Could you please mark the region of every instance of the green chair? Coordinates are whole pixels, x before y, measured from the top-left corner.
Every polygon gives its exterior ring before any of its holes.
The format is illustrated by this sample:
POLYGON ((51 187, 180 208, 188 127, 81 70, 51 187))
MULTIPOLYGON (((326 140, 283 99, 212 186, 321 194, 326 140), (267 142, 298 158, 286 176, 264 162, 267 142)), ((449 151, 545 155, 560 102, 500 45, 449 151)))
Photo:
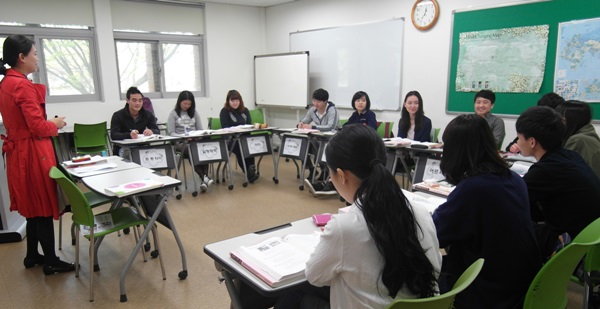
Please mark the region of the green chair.
POLYGON ((86 154, 97 154, 105 151, 109 154, 112 154, 107 131, 107 122, 100 122, 102 123, 88 124, 74 123, 74 132, 73 132, 75 151, 77 155, 86 154))
MULTIPOLYGON (((89 234, 84 236, 90 240, 89 251, 89 292, 90 302, 94 300, 93 283, 95 265, 94 261, 96 261, 94 248, 96 239, 121 230, 127 228, 143 225, 147 226, 149 221, 138 213, 133 207, 123 207, 111 210, 94 215, 89 201, 84 193, 56 167, 52 167, 48 175, 56 181, 68 199, 71 205, 72 217, 73 223, 76 224, 76 242, 75 257, 76 277, 79 277, 79 238, 80 226, 88 227, 89 234), (93 227, 100 222, 107 222, 98 220, 100 216, 105 217, 109 217, 112 224, 105 227, 105 229, 99 229, 95 232, 93 227)), ((156 249, 159 250, 159 242, 156 229, 156 226, 152 226, 156 249)), ((159 256, 164 281, 166 278, 164 266, 159 254, 159 256)))
POLYGON ((484 258, 480 258, 470 265, 458 279, 451 290, 441 295, 426 298, 416 299, 396 299, 385 308, 387 309, 448 309, 453 308, 453 303, 456 295, 464 290, 475 280, 482 268, 484 263, 484 258))
POLYGON ((208 129, 213 130, 217 130, 222 128, 220 118, 208 117, 208 129))
POLYGON ((586 227, 572 242, 557 253, 544 265, 533 280, 527 292, 524 303, 523 309, 534 309, 565 308, 567 304, 567 289, 572 274, 584 256, 593 248, 597 247, 600 242, 600 219, 597 219, 586 227))
POLYGON ((390 138, 394 137, 393 131, 394 122, 377 122, 377 132, 380 137, 385 138, 390 138))
POLYGON ((347 123, 349 119, 339 119, 339 127, 343 127, 345 123, 346 124, 347 123))
POLYGON ((255 109, 249 111, 252 122, 253 123, 261 123, 261 124, 265 123, 264 121, 264 117, 261 109, 255 109))
POLYGON ((431 141, 434 143, 438 143, 439 141, 439 134, 441 129, 439 128, 433 128, 432 133, 432 137, 431 141))
MULTIPOLYGON (((108 197, 97 193, 93 191, 88 191, 83 193, 89 203, 91 208, 94 208, 103 205, 111 203, 116 198, 112 197, 108 197)), ((62 214, 59 218, 59 250, 62 250, 62 214)), ((71 212, 71 206, 68 199, 59 196, 62 201, 65 208, 65 212, 71 212)), ((69 180, 75 183, 75 179, 71 178, 69 174, 61 164, 58 164, 57 167, 69 180)), ((75 231, 76 225, 74 222, 71 227, 71 241, 72 245, 76 245, 75 231)))

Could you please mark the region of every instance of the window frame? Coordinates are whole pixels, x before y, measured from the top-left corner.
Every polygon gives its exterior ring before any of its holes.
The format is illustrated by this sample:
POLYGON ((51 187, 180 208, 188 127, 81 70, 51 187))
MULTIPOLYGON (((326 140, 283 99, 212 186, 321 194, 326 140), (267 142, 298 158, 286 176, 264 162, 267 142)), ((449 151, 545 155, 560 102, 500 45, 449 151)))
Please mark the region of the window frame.
POLYGON ((200 90, 191 91, 195 97, 207 97, 206 80, 206 61, 204 43, 204 36, 200 34, 191 35, 159 33, 155 32, 146 32, 142 33, 138 32, 114 31, 114 42, 118 77, 118 81, 120 92, 120 98, 124 100, 127 89, 121 89, 121 78, 119 68, 117 42, 136 42, 152 44, 156 44, 158 51, 158 72, 160 76, 160 87, 161 91, 144 93, 144 97, 155 98, 177 98, 180 92, 188 89, 183 89, 175 91, 166 91, 166 85, 164 67, 163 44, 176 44, 197 45, 199 53, 198 58, 200 61, 199 76, 200 90))
POLYGON ((46 95, 46 103, 65 103, 102 101, 103 93, 99 69, 97 39, 95 31, 93 27, 85 26, 81 26, 82 29, 74 29, 58 27, 47 27, 40 25, 27 24, 20 26, 0 26, 0 35, 7 36, 14 34, 20 34, 28 37, 32 39, 38 51, 39 64, 38 71, 32 74, 34 82, 44 84, 48 87, 48 72, 46 66, 46 61, 41 42, 46 39, 79 40, 86 40, 89 42, 90 54, 90 61, 95 92, 94 94, 62 95, 46 95))

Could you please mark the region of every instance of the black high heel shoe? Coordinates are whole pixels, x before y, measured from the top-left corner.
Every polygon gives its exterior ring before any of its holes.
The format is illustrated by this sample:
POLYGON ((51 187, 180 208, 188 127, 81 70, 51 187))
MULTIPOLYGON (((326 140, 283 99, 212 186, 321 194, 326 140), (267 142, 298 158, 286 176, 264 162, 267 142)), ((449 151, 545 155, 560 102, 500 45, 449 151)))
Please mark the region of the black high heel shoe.
POLYGON ((57 260, 57 261, 51 264, 44 264, 43 269, 44 274, 47 275, 52 275, 57 273, 61 273, 73 271, 75 270, 75 265, 72 263, 65 262, 58 259, 57 260))
POLYGON ((38 253, 38 256, 30 258, 31 257, 25 257, 23 263, 26 269, 27 268, 31 268, 38 265, 43 265, 45 262, 45 258, 43 255, 39 255, 38 253))

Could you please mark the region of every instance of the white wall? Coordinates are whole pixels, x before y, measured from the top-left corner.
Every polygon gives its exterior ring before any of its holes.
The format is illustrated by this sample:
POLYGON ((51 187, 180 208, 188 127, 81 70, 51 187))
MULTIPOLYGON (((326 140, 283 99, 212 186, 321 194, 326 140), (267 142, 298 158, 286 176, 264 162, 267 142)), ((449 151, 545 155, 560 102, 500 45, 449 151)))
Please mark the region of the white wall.
MULTIPOLYGON (((418 90, 423 97, 425 113, 432 121, 434 127, 446 128, 447 123, 456 116, 445 113, 449 70, 450 44, 452 29, 452 15, 454 10, 495 5, 524 3, 536 0, 464 0, 438 1, 440 6, 440 16, 436 25, 428 31, 422 32, 413 27, 410 15, 414 1, 382 0, 369 1, 359 0, 303 0, 266 8, 266 23, 267 53, 289 52, 289 36, 291 32, 360 23, 386 20, 397 17, 405 17, 404 51, 402 79, 402 99, 407 91, 418 90)), ((278 108, 269 112, 272 124, 281 126, 283 122, 290 122, 295 114, 278 108)), ((514 126, 516 116, 504 117, 506 129, 505 145, 516 137, 514 126)), ((377 112, 378 121, 395 121, 395 133, 400 116, 399 112, 377 112)), ((337 105, 350 105, 351 98, 332 98, 337 105)), ((348 118, 352 110, 342 110, 339 118, 348 118)), ((600 131, 600 125, 595 125, 597 131, 600 131)))
MULTIPOLYGON (((289 52, 289 34, 296 31, 377 21, 400 17, 406 18, 402 83, 402 93, 417 89, 423 96, 426 115, 432 119, 434 127, 444 128, 454 116, 445 113, 448 78, 452 14, 455 9, 475 8, 483 6, 530 2, 513 0, 462 0, 440 1, 441 13, 437 25, 429 31, 422 32, 415 29, 410 20, 410 14, 414 1, 382 0, 367 1, 359 0, 302 0, 263 9, 245 6, 213 4, 207 3, 205 9, 205 18, 208 98, 197 98, 198 110, 206 127, 206 116, 216 117, 223 105, 227 91, 231 89, 239 90, 249 108, 254 109, 253 55, 289 52)), ((119 98, 116 63, 110 13, 110 1, 92 0, 100 51, 100 69, 102 76, 102 102, 47 104, 48 115, 66 115, 68 123, 110 121, 112 113, 124 106, 124 101, 119 98)), ((267 114, 267 122, 272 125, 283 127, 293 126, 296 122, 297 112, 301 117, 305 114, 304 110, 292 110, 288 108, 270 108, 267 114)), ((153 105, 159 120, 165 121, 175 103, 175 99, 153 99, 153 105)), ((517 135, 514 130, 515 117, 505 117, 506 131, 505 145, 517 135)), ((400 112, 378 112, 378 120, 399 122, 400 112)), ((350 105, 350 98, 333 98, 338 105, 350 105)), ((351 111, 344 108, 341 112, 341 117, 349 117, 351 111)), ((596 130, 600 132, 600 125, 596 124, 596 130)))

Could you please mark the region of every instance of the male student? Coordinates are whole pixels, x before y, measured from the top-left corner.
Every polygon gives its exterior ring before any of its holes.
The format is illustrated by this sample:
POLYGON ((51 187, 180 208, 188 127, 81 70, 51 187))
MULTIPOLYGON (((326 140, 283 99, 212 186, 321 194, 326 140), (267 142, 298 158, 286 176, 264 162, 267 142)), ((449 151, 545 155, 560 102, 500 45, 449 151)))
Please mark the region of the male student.
MULTIPOLYGON (((160 131, 157 125, 156 118, 153 114, 143 108, 143 96, 140 90, 136 87, 130 87, 126 93, 126 103, 124 108, 115 112, 112 117, 110 131, 111 139, 116 140, 121 140, 130 138, 133 139, 137 138, 139 134, 143 134, 145 136, 149 136, 153 134, 159 134, 160 131)), ((115 147, 114 153, 124 156, 117 146, 115 147)))
POLYGON ((517 142, 523 156, 534 156, 538 163, 533 164, 523 178, 527 184, 530 202, 532 220, 536 222, 544 222, 536 227, 536 234, 543 256, 547 257, 554 251, 558 236, 566 232, 571 238, 575 238, 585 227, 596 219, 600 217, 600 180, 578 153, 563 148, 562 144, 565 128, 562 118, 554 109, 544 106, 535 106, 528 109, 520 115, 516 122, 517 142))
MULTIPOLYGON (((313 107, 310 108, 305 116, 300 123, 298 123, 297 128, 302 129, 316 129, 322 132, 334 130, 338 126, 339 118, 335 104, 329 101, 329 95, 327 91, 321 88, 319 88, 313 92, 312 99, 313 107)), ((310 171, 308 179, 312 179, 314 168, 309 160, 307 167, 310 171)), ((309 151, 316 156, 316 150, 311 146, 309 151)))
POLYGON ((489 90, 482 90, 475 94, 474 103, 474 110, 476 114, 484 118, 488 123, 492 131, 498 149, 500 149, 502 143, 505 136, 505 126, 504 121, 500 118, 492 115, 491 110, 493 109, 495 102, 495 95, 493 91, 489 90))

